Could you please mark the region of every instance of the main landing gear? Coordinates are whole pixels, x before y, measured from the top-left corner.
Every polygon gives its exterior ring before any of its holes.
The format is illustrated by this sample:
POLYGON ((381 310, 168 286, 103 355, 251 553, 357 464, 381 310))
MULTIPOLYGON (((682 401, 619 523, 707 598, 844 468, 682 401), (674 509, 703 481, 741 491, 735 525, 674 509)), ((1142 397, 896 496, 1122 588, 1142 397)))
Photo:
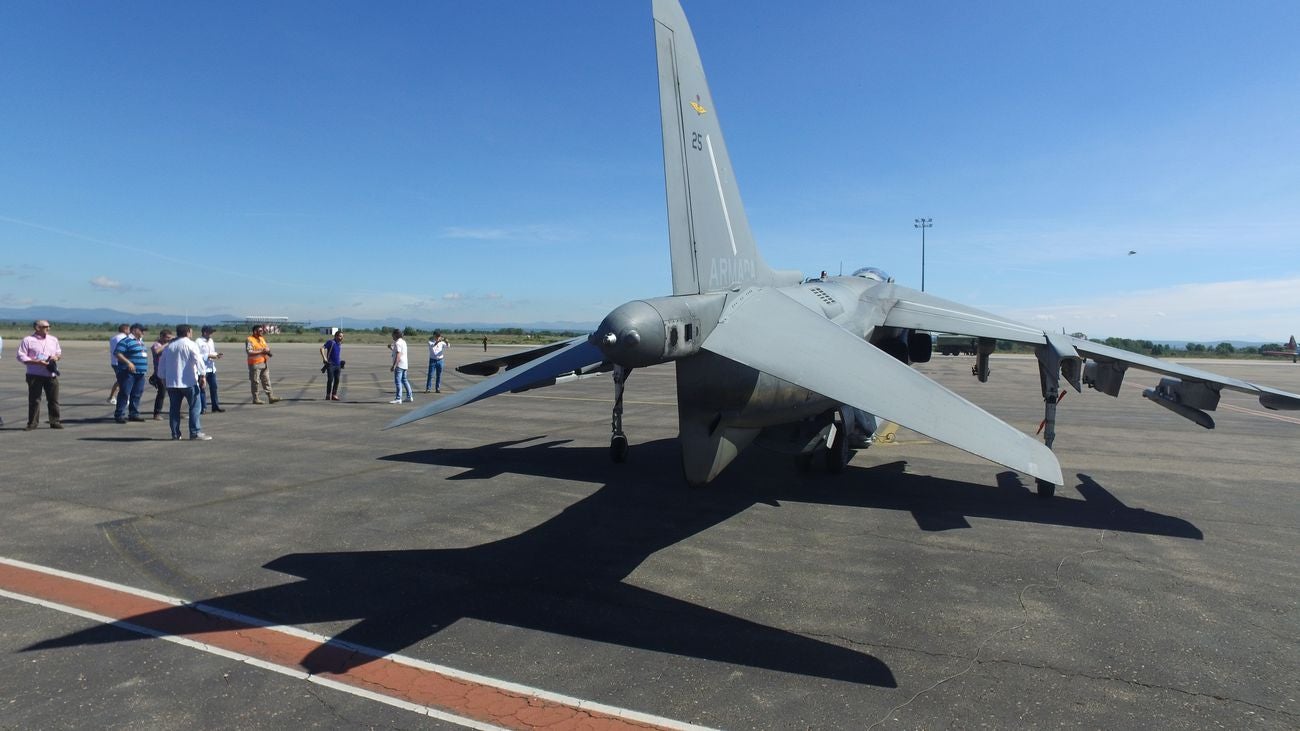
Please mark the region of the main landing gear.
POLYGON ((613 379, 615 387, 615 403, 613 409, 611 423, 611 438, 609 452, 611 460, 616 463, 622 463, 626 461, 629 448, 628 440, 622 429, 623 399, 626 379, 632 371, 616 364, 613 369, 613 379))
POLYGON ((850 425, 842 410, 836 409, 830 416, 830 434, 815 447, 808 451, 796 454, 794 458, 796 467, 801 472, 810 472, 816 460, 828 474, 840 474, 852 457, 849 435, 850 425))

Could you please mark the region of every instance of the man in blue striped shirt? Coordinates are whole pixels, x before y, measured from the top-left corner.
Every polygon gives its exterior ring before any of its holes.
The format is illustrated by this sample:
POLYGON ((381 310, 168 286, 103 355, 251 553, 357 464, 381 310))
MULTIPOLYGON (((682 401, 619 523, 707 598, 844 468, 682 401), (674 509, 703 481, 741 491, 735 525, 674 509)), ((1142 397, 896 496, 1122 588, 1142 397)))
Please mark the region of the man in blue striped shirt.
POLYGON ((138 322, 130 326, 130 335, 119 342, 115 352, 117 374, 119 386, 119 393, 114 415, 116 422, 120 424, 130 421, 139 422, 145 421, 139 414, 139 405, 146 381, 150 356, 142 342, 146 328, 138 322))

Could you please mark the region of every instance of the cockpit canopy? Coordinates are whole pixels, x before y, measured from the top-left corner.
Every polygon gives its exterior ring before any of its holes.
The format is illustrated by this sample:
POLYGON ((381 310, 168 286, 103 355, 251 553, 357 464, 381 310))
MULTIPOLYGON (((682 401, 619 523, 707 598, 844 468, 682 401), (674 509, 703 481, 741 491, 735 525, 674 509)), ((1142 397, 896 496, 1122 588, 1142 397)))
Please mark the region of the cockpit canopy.
POLYGON ((884 282, 893 282, 894 278, 881 269, 873 267, 864 267, 858 269, 852 273, 852 276, 884 282))

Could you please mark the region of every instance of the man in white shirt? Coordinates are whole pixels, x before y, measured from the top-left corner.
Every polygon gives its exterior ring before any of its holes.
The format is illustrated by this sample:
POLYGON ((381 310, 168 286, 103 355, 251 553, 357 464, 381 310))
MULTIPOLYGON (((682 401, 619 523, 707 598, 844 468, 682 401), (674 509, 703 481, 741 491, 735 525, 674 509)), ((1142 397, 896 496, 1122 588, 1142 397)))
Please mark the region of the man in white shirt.
POLYGON ((211 440, 201 429, 199 391, 206 382, 202 355, 197 344, 190 337, 193 328, 186 323, 176 327, 176 337, 163 348, 158 361, 158 372, 167 390, 169 398, 169 421, 172 439, 181 440, 180 419, 180 407, 182 398, 188 402, 189 435, 191 440, 211 440))
POLYGON ((407 376, 407 372, 409 368, 408 347, 399 328, 392 331, 393 344, 391 349, 392 353, 392 364, 390 369, 394 374, 394 380, 396 392, 395 399, 389 403, 398 404, 403 403, 403 388, 406 395, 406 401, 413 401, 413 392, 407 376))
POLYGON ((114 381, 107 402, 112 405, 116 405, 116 396, 120 387, 120 379, 118 375, 118 370, 122 367, 116 356, 116 350, 119 343, 128 336, 130 329, 127 324, 120 324, 117 333, 110 338, 109 347, 109 361, 114 373, 114 381))
POLYGON ((424 393, 430 393, 431 386, 435 392, 440 393, 440 384, 443 371, 445 354, 448 344, 440 331, 435 331, 432 338, 428 341, 429 351, 429 368, 424 393))
POLYGON ((213 361, 221 358, 222 354, 218 352, 216 343, 212 336, 216 330, 210 325, 205 325, 201 330, 202 336, 196 340, 203 362, 206 387, 199 390, 200 412, 205 414, 208 410, 208 403, 211 402, 211 412, 225 412, 219 405, 218 390, 218 384, 215 372, 215 365, 213 361))

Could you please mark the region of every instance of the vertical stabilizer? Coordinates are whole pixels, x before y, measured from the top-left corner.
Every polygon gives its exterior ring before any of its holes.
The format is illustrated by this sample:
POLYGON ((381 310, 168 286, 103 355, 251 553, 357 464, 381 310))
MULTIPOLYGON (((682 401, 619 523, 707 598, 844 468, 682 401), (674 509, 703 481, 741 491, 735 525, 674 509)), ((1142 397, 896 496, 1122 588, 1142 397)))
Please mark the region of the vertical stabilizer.
POLYGON ((766 266, 755 247, 694 38, 678 0, 653 0, 659 80, 673 287, 674 295, 721 291, 735 286, 791 284, 798 281, 798 274, 775 273, 766 266))

